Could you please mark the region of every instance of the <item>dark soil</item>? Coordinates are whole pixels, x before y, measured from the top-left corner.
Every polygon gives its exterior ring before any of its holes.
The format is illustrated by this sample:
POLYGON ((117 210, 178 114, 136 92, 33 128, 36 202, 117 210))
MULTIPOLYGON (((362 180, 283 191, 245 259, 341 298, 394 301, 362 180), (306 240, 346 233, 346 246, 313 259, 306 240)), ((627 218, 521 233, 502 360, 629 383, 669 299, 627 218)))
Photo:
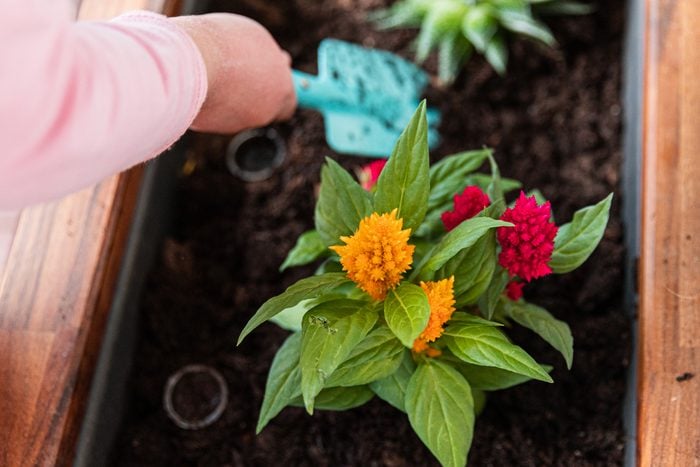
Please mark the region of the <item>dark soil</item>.
MULTIPOLYGON (((287 409, 257 437, 254 432, 269 365, 286 332, 270 324, 260 327, 237 349, 234 342, 245 323, 262 302, 313 271, 313 267, 297 268, 281 274, 277 269, 299 234, 311 228, 315 190, 324 156, 333 154, 325 144, 321 116, 301 110, 291 122, 275 126, 286 138, 288 158, 270 180, 245 184, 227 171, 223 158, 228 137, 196 136, 190 152, 192 172, 182 176, 178 187, 176 219, 147 285, 141 308, 142 323, 137 358, 130 381, 129 410, 113 455, 114 465, 407 466, 436 465, 436 461, 413 433, 406 417, 380 400, 344 413, 319 412, 311 418, 300 409, 287 409), (200 362, 217 368, 228 381, 231 400, 221 420, 199 431, 181 431, 167 417, 162 407, 162 391, 169 375, 182 366, 200 362)), ((575 210, 616 192, 612 218, 600 247, 583 267, 569 275, 548 277, 525 287, 526 298, 543 306, 570 324, 576 341, 573 370, 567 372, 557 354, 528 331, 514 330, 511 337, 544 362, 555 364, 553 385, 535 382, 491 395, 477 425, 469 463, 480 466, 621 465, 623 454, 622 405, 630 348, 630 324, 622 308, 623 241, 620 217, 621 109, 620 105, 621 43, 624 21, 624 1, 598 1, 596 14, 583 17, 548 19, 560 44, 554 51, 525 40, 512 41, 508 76, 499 78, 480 57, 473 58, 452 89, 429 91, 429 104, 440 107, 445 118, 441 130, 444 141, 433 158, 485 145, 494 147, 503 175, 521 180, 527 189, 538 187, 551 201, 558 221, 567 221, 575 210)), ((412 32, 377 32, 365 22, 365 11, 387 3, 380 0, 300 0, 283 2, 221 1, 212 9, 243 12, 266 24, 294 58, 295 68, 315 72, 315 50, 321 37, 334 37, 388 49, 409 57, 412 32)), ((367 160, 335 156, 345 167, 353 169, 367 160)))

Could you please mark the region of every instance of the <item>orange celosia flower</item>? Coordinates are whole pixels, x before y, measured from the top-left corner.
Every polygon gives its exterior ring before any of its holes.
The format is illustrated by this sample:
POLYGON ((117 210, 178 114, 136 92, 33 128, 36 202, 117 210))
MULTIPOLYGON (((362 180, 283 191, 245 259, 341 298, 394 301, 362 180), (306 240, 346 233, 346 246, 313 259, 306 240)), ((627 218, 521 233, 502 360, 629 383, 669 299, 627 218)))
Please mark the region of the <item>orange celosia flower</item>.
POLYGON ((338 245, 329 247, 340 255, 340 261, 349 278, 358 284, 360 288, 376 300, 384 299, 388 290, 393 289, 400 281, 404 272, 410 268, 415 247, 408 244, 411 229, 402 230, 403 220, 395 218, 398 210, 394 209, 391 213, 380 214, 374 213, 370 216, 362 219, 356 232, 352 236, 339 238, 347 245, 338 245))
POLYGON ((420 286, 425 291, 428 298, 430 310, 430 315, 428 323, 425 328, 413 344, 413 351, 418 353, 422 352, 426 352, 429 356, 433 356, 435 350, 427 344, 436 340, 442 335, 444 325, 451 317, 455 310, 455 303, 453 285, 454 287, 454 277, 452 277, 438 281, 421 282, 420 286))

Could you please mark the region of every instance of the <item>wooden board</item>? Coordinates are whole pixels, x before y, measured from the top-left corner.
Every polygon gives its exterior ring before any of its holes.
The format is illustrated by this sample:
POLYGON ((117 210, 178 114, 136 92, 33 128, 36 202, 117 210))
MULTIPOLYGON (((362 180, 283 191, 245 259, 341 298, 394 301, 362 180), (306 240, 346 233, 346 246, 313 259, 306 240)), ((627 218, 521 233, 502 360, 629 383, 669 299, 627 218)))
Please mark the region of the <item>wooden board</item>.
POLYGON ((700 466, 700 27, 700 0, 646 0, 647 27, 645 76, 642 196, 642 229, 640 275, 640 346, 638 416, 638 463, 642 466, 700 466))
MULTIPOLYGON (((56 202, 30 208, 21 212, 0 285, 0 465, 4 467, 66 465, 71 464, 92 374, 113 292, 142 174, 139 168, 107 180, 96 186, 56 202)), ((82 0, 80 8, 80 19, 106 19, 134 8, 170 13, 176 11, 180 2, 164 0, 82 0)))

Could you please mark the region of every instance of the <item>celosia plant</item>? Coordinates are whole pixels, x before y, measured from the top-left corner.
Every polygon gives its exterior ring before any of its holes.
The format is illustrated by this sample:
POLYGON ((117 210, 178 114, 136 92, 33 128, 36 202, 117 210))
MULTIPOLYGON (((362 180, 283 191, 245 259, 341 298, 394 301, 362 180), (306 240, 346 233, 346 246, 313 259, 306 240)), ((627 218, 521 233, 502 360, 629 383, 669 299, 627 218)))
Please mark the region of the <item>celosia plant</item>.
POLYGON ((591 11, 591 7, 583 3, 565 0, 399 0, 389 8, 378 12, 374 15, 380 26, 388 28, 401 27, 420 27, 416 48, 416 58, 420 63, 427 57, 431 50, 437 47, 439 51, 439 75, 444 82, 451 82, 474 51, 480 52, 499 74, 505 74, 508 56, 506 40, 508 34, 519 34, 539 41, 552 47, 556 42, 549 28, 536 18, 536 14, 584 14, 591 11))
POLYGON ((600 240, 608 219, 611 197, 575 213, 572 221, 557 227, 552 220, 550 205, 522 192, 511 207, 507 207, 503 193, 520 187, 519 182, 501 178, 490 149, 453 154, 429 168, 426 114, 423 102, 405 130, 371 192, 366 190, 330 158, 321 171, 321 187, 315 213, 315 229, 302 235, 281 268, 325 258, 316 275, 298 281, 281 294, 265 302, 242 331, 239 342, 268 319, 292 331, 273 360, 258 421, 258 432, 286 406, 304 406, 311 415, 315 409, 340 410, 356 407, 377 396, 407 414, 414 431, 444 466, 461 466, 466 463, 476 416, 488 391, 501 390, 532 379, 552 383, 548 366, 536 362, 525 350, 510 341, 505 331, 512 322, 531 329, 562 354, 568 368, 573 362, 573 341, 569 327, 547 311, 522 299, 524 284, 550 273, 565 273, 585 262, 600 240), (490 165, 490 175, 475 172, 485 161, 490 165))
POLYGON ((471 185, 466 187, 461 195, 454 195, 454 205, 453 210, 442 212, 441 218, 446 231, 450 231, 456 227, 462 222, 475 216, 491 203, 488 197, 478 186, 471 185))

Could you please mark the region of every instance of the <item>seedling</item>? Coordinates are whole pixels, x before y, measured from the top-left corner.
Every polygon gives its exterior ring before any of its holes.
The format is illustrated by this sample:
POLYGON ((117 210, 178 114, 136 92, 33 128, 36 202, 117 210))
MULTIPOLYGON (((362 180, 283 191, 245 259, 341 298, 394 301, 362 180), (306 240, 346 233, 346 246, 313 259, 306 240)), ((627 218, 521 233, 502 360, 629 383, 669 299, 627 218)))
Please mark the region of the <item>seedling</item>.
POLYGON ((590 6, 579 2, 564 0, 400 0, 389 8, 378 12, 374 16, 380 26, 385 28, 408 27, 421 28, 416 43, 416 61, 423 62, 432 50, 437 48, 439 52, 439 78, 446 83, 451 83, 474 51, 480 52, 499 74, 505 74, 508 58, 506 39, 510 33, 526 36, 552 47, 557 43, 549 28, 537 18, 537 14, 585 14, 593 11, 590 6))

